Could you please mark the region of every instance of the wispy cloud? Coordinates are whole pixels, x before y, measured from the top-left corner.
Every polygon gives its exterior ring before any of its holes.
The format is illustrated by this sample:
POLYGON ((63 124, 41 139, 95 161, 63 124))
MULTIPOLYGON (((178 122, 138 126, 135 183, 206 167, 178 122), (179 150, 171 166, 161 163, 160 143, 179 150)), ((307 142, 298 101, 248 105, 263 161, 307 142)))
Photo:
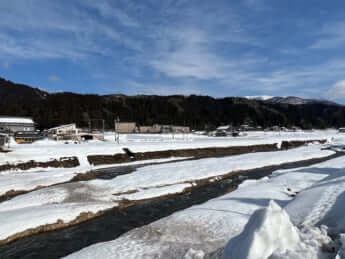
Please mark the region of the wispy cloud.
MULTIPOLYGON (((55 67, 42 75, 42 82, 46 83, 48 74, 59 74, 66 83, 73 80, 73 86, 79 83, 82 90, 86 84, 95 91, 114 92, 118 91, 135 93, 137 89, 157 94, 189 93, 204 93, 218 96, 233 95, 255 95, 259 94, 321 96, 336 81, 342 80, 345 65, 342 48, 345 44, 345 22, 341 15, 332 17, 326 16, 326 20, 319 19, 319 9, 313 17, 308 14, 300 20, 300 5, 291 4, 291 10, 287 13, 285 4, 274 1, 259 0, 229 1, 183 0, 173 1, 79 0, 73 1, 14 0, 0 2, 1 17, 0 22, 0 57, 12 65, 18 63, 46 65, 51 63, 58 64, 60 70, 64 70, 66 64, 72 69, 87 72, 77 79, 74 75, 69 78, 55 67)), ((35 71, 40 74, 40 66, 35 71)))
POLYGON ((332 48, 343 47, 345 44, 345 24, 344 20, 339 22, 334 22, 324 25, 321 29, 317 38, 319 38, 312 44, 311 48, 318 49, 327 49, 332 48))
POLYGON ((81 1, 81 3, 89 7, 97 10, 100 14, 101 15, 107 18, 113 18, 115 19, 123 25, 125 26, 134 27, 139 27, 140 25, 134 18, 129 16, 125 11, 115 7, 111 5, 111 2, 106 1, 102 0, 94 1, 85 0, 81 1))
POLYGON ((345 99, 345 80, 339 80, 341 81, 337 81, 326 93, 326 96, 331 99, 345 99))
POLYGON ((52 82, 56 81, 60 81, 60 77, 53 75, 48 78, 49 80, 50 81, 54 81, 52 82))
MULTIPOLYGON (((104 20, 95 18, 93 14, 81 9, 76 5, 71 2, 67 6, 53 2, 42 2, 39 4, 33 4, 37 1, 28 1, 18 4, 18 0, 14 0, 11 4, 0 3, 0 7, 2 11, 2 18, 0 22, 1 35, 0 52, 3 56, 25 58, 61 58, 73 60, 88 57, 95 54, 112 56, 113 49, 109 48, 109 42, 116 44, 129 49, 140 50, 140 43, 123 33, 118 28, 111 26, 104 20)), ((109 9, 104 5, 103 9, 110 12, 121 20, 120 24, 125 24, 129 26, 135 26, 135 22, 115 8, 109 9)))

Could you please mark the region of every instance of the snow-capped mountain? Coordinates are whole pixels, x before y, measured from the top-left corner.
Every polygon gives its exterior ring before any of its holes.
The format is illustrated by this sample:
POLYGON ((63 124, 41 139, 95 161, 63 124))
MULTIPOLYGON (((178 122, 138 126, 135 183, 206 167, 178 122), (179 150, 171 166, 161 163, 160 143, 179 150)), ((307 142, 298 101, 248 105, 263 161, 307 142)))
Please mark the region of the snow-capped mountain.
POLYGON ((255 100, 265 101, 270 99, 275 97, 273 96, 263 95, 261 96, 245 96, 246 99, 255 100))
POLYGON ((298 97, 290 96, 287 97, 275 97, 265 100, 264 99, 265 103, 274 104, 285 104, 296 105, 313 104, 317 104, 336 105, 340 105, 333 102, 327 100, 315 99, 306 99, 298 97))

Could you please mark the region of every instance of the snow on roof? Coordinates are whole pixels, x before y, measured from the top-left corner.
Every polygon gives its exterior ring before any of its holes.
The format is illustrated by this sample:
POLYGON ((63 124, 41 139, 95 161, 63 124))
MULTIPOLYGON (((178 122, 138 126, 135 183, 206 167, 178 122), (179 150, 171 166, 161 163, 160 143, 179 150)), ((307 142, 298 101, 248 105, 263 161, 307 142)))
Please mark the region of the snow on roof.
POLYGON ((0 123, 23 123, 34 124, 34 122, 31 118, 25 117, 0 117, 0 123))
POLYGON ((50 132, 50 130, 54 130, 62 128, 71 126, 75 126, 77 124, 73 123, 70 123, 72 124, 67 124, 58 126, 53 128, 48 129, 50 132))
POLYGON ((227 125, 225 126, 221 126, 217 127, 217 130, 226 130, 230 128, 232 126, 227 125))

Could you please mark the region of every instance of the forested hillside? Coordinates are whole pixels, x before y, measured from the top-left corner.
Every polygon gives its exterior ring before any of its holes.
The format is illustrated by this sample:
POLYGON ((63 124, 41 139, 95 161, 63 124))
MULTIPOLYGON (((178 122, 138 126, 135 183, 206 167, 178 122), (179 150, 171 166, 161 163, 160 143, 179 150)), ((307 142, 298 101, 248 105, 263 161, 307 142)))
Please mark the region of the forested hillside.
POLYGON ((134 121, 141 125, 149 125, 154 123, 186 125, 196 129, 213 128, 218 125, 225 124, 239 125, 243 123, 250 123, 254 125, 269 126, 277 125, 286 126, 299 126, 303 128, 321 128, 345 126, 345 107, 334 103, 319 101, 315 101, 297 105, 281 102, 270 102, 231 97, 217 99, 206 96, 182 96, 178 95, 172 96, 148 96, 144 95, 136 96, 114 95, 84 95, 66 92, 62 93, 48 93, 42 90, 0 79, 0 115, 27 116, 33 117, 41 129, 47 128, 66 123, 75 122, 81 127, 87 126, 89 119, 104 119, 106 128, 112 128, 117 117, 122 121, 134 121))

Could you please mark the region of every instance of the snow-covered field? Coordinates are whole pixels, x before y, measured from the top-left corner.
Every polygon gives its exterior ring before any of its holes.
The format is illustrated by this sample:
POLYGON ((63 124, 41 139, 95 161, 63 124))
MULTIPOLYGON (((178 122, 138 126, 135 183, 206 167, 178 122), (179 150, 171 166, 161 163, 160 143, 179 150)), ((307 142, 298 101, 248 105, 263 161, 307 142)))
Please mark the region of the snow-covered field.
POLYGON ((120 136, 120 145, 114 141, 114 136, 111 132, 105 135, 105 142, 97 141, 92 141, 85 143, 77 144, 71 143, 66 145, 64 141, 55 142, 57 141, 44 140, 36 142, 32 144, 20 145, 12 142, 11 145, 12 152, 8 153, 0 153, 0 164, 25 162, 31 160, 42 162, 48 161, 52 159, 58 159, 62 157, 69 157, 76 156, 81 160, 86 159, 86 155, 92 155, 103 154, 101 155, 123 153, 122 147, 126 147, 135 152, 158 151, 164 150, 215 147, 244 146, 262 144, 268 144, 279 143, 284 140, 299 140, 322 139, 330 139, 338 135, 335 130, 328 130, 326 131, 300 132, 249 132, 248 136, 238 137, 210 137, 191 134, 174 134, 176 135, 166 134, 155 135, 153 134, 134 134, 126 135, 124 134, 120 136))

